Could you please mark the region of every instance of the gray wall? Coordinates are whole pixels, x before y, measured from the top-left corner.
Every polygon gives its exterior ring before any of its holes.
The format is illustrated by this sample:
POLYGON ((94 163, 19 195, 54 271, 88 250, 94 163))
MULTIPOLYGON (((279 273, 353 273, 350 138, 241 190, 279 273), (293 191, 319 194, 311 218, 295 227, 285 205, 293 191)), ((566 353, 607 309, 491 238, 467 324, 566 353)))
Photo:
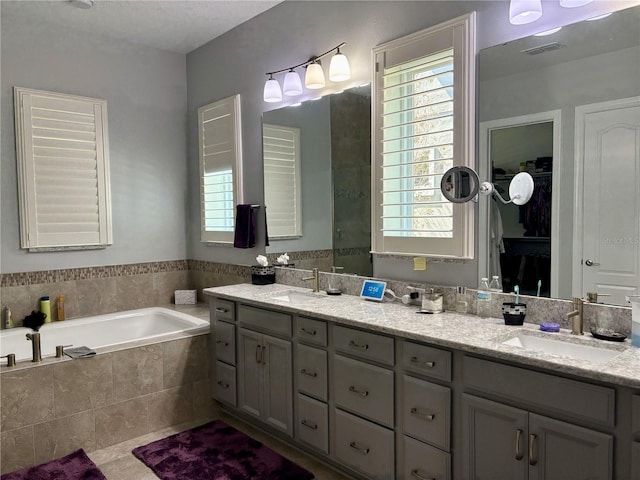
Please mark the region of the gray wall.
MULTIPOLYGON (((262 94, 267 72, 297 64, 344 41, 348 45, 342 50, 349 57, 352 73, 351 86, 371 81, 371 49, 378 44, 409 34, 474 10, 478 12, 477 37, 478 48, 484 48, 563 24, 583 19, 613 8, 620 8, 624 2, 598 2, 578 9, 563 9, 554 1, 544 2, 545 15, 540 21, 524 26, 513 26, 508 23, 508 1, 324 2, 318 1, 308 2, 288 1, 281 4, 190 53, 187 58, 189 125, 190 191, 198 192, 196 113, 199 106, 239 93, 242 97, 242 126, 246 202, 262 203, 263 196, 261 150, 261 116, 264 111, 279 108, 284 105, 263 103, 262 94)), ((426 272, 413 272, 411 260, 387 259, 376 261, 375 274, 381 277, 441 283, 477 285, 477 261, 454 265, 438 263, 431 264, 426 272)), ((190 198, 189 237, 188 252, 189 258, 251 264, 257 254, 265 250, 261 244, 253 249, 209 248, 199 243, 198 197, 194 193, 190 198)))
POLYGON ((186 126, 186 56, 70 31, 40 23, 29 23, 4 11, 1 20, 1 112, 2 128, 1 163, 1 273, 168 260, 185 259, 187 251, 185 225, 187 195, 186 126), (12 86, 18 86, 106 99, 108 104, 113 225, 113 245, 106 249, 76 252, 32 253, 20 249, 12 86))

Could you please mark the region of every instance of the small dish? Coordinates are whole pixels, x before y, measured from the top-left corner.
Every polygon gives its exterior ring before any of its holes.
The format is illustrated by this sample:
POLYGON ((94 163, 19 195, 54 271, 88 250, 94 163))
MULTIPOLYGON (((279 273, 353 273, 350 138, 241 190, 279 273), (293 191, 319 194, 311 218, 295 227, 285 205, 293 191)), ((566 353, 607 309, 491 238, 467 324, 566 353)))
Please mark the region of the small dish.
POLYGON ((591 329, 591 333, 594 338, 607 341, 622 342, 627 338, 626 335, 606 329, 591 329))

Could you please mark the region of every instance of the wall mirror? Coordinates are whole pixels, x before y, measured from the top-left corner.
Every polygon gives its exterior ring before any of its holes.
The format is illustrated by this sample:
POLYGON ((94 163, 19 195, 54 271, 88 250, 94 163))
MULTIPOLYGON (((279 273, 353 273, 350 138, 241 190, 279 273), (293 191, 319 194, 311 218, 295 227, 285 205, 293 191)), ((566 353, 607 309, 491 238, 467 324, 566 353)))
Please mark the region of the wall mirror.
POLYGON ((598 301, 627 306, 623 296, 640 292, 640 107, 640 7, 632 7, 601 19, 576 23, 548 36, 533 36, 482 50, 479 55, 479 159, 478 172, 481 181, 489 180, 500 188, 521 170, 531 172, 536 186, 532 201, 523 207, 503 206, 485 197, 480 200, 480 245, 479 276, 501 275, 506 292, 518 283, 522 292, 566 299, 593 291, 603 295, 598 301))
MULTIPOLYGON (((326 265, 321 263, 316 265, 327 272, 332 265, 344 267, 343 272, 372 276, 372 266, 370 257, 371 243, 370 183, 371 173, 371 109, 370 86, 366 85, 317 99, 263 113, 263 156, 265 172, 265 196, 270 242, 267 253, 331 250, 331 258, 326 265), (292 150, 297 150, 299 164, 297 188, 300 201, 299 217, 300 227, 298 234, 277 236, 280 225, 292 222, 290 215, 278 216, 277 202, 274 198, 291 184, 291 177, 284 179, 292 164, 284 159, 273 159, 282 149, 293 157, 292 150), (266 134, 270 129, 298 132, 299 138, 297 144, 280 145, 266 134)), ((293 192, 288 202, 296 201, 293 192)), ((295 138, 295 132, 288 137, 295 138)))

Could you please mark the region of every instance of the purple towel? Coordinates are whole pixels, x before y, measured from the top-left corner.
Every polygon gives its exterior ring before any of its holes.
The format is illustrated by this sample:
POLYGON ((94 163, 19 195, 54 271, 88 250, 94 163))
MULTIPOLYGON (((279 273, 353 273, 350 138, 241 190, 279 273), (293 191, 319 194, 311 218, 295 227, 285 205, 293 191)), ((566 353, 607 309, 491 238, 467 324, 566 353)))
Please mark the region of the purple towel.
POLYGON ((255 246, 256 231, 257 223, 257 216, 258 206, 253 206, 250 204, 238 204, 237 206, 235 223, 234 244, 234 248, 251 248, 255 246))

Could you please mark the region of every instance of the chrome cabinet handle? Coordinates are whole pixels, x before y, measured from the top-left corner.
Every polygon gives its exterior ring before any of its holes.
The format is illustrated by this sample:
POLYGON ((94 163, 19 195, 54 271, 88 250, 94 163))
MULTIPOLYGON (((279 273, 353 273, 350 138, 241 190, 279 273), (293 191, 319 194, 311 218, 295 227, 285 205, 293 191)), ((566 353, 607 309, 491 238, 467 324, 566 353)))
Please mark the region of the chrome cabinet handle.
POLYGON ((434 368, 435 366, 435 362, 425 361, 420 361, 418 357, 414 356, 410 359, 410 363, 414 364, 429 368, 434 368))
POLYGON ((229 343, 225 341, 219 340, 216 343, 217 345, 221 345, 225 347, 229 346, 229 343))
POLYGON ((266 364, 265 359, 265 352, 266 348, 267 347, 263 346, 261 348, 261 362, 262 364, 266 364))
POLYGON ((533 466, 537 465, 538 461, 535 457, 534 454, 534 446, 537 436, 534 434, 530 434, 529 437, 529 465, 533 466))
POLYGON ((428 421, 433 421, 436 415, 432 414, 428 414, 420 411, 417 407, 413 407, 410 411, 411 414, 418 417, 428 421))
POLYGON ((313 430, 316 430, 318 427, 318 425, 314 423, 309 422, 305 419, 304 418, 301 422, 302 425, 313 430))
POLYGON ((350 447, 358 451, 364 455, 367 455, 370 451, 370 449, 368 448, 359 446, 356 442, 350 442, 350 447))
POLYGON ((521 436, 523 432, 520 428, 516 430, 515 449, 515 459, 518 461, 522 460, 523 456, 523 455, 520 449, 520 442, 521 436))
POLYGON ((256 347, 255 355, 255 359, 256 363, 260 364, 261 363, 260 356, 260 347, 262 347, 258 344, 256 347))
POLYGON ((437 480, 433 477, 425 477, 420 474, 419 470, 415 469, 413 470, 411 470, 411 476, 420 480, 437 480))
POLYGON ((585 262, 586 266, 600 266, 600 263, 594 262, 591 260, 587 259, 585 262))
POLYGON ((227 389, 231 386, 227 383, 225 383, 221 381, 218 381, 217 384, 218 385, 223 388, 227 389))
POLYGON ((300 330, 301 333, 304 333, 308 335, 314 336, 317 334, 316 330, 309 330, 303 327, 301 327, 300 330))
POLYGON ((228 309, 220 308, 221 307, 216 307, 215 310, 216 312, 221 313, 228 313, 229 311, 228 309))
POLYGON ((361 390, 359 389, 355 386, 350 386, 349 389, 350 392, 361 396, 363 397, 367 397, 369 394, 370 393, 366 390, 361 390))
POLYGON ((303 369, 300 370, 300 373, 306 375, 310 377, 315 378, 318 376, 317 372, 310 372, 303 368, 303 369))
POLYGON ((349 345, 349 347, 357 348, 364 351, 364 350, 368 350, 369 346, 368 344, 359 344, 352 340, 351 339, 348 345, 349 345))

